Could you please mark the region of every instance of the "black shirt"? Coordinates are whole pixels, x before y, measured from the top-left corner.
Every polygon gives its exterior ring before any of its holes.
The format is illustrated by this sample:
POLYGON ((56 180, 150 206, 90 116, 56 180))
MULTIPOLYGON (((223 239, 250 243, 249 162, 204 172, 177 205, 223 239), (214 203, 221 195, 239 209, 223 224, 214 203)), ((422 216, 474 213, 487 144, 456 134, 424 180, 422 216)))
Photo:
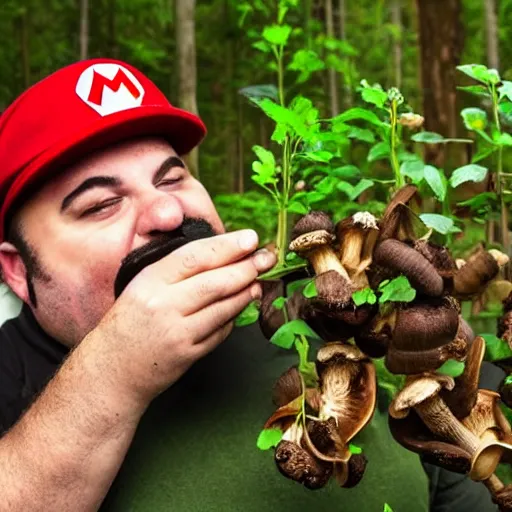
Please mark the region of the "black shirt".
MULTIPOLYGON (((124 463, 101 509, 112 511, 143 510, 134 504, 138 500, 156 512, 167 510, 174 504, 173 510, 202 510, 230 512, 241 509, 237 498, 243 498, 245 512, 269 509, 279 512, 313 508, 317 510, 334 510, 339 499, 347 500, 344 510, 366 510, 372 501, 396 503, 394 511, 406 510, 404 503, 409 503, 408 511, 426 510, 418 502, 420 493, 426 491, 426 485, 419 476, 421 466, 413 461, 418 458, 391 441, 385 417, 385 404, 380 403, 375 419, 362 436, 361 441, 372 465, 358 487, 348 490, 333 489, 312 493, 278 475, 268 453, 259 452, 253 443, 261 424, 272 411, 270 392, 272 381, 295 361, 294 353, 284 353, 264 341, 256 328, 240 329, 215 351, 197 364, 179 381, 153 403, 143 419, 124 463), (194 446, 202 441, 205 425, 217 452, 210 454, 219 473, 202 480, 192 479, 192 489, 184 489, 191 479, 176 467, 181 466, 179 450, 184 446, 194 446), (231 463, 237 456, 248 461, 243 470, 231 463), (235 475, 220 475, 222 463, 235 475), (262 482, 251 492, 247 485, 255 484, 255 474, 262 482), (153 462, 162 454, 161 469, 153 462), (223 477, 230 482, 240 481, 239 488, 233 483, 224 485, 223 477), (232 445, 235 436, 245 447, 232 445), (166 471, 161 483, 155 484, 162 471, 166 471), (276 501, 283 493, 287 495, 286 501, 276 501), (244 480, 245 472, 250 472, 252 478, 244 480), (410 509, 410 499, 418 503, 410 509), (217 446, 221 438, 226 445, 217 446), (388 472, 392 463, 393 473, 388 472)), ((0 329, 0 436, 13 425, 58 369, 69 350, 51 338, 40 328, 28 307, 24 307, 19 317, 7 321, 0 329)), ((484 485, 470 481, 467 477, 424 464, 430 483, 430 511, 437 512, 497 511, 484 485)), ((486 363, 482 370, 481 387, 496 389, 504 374, 499 368, 486 363)), ((195 463, 188 447, 183 456, 189 458, 189 466, 199 468, 206 453, 201 449, 195 463)))

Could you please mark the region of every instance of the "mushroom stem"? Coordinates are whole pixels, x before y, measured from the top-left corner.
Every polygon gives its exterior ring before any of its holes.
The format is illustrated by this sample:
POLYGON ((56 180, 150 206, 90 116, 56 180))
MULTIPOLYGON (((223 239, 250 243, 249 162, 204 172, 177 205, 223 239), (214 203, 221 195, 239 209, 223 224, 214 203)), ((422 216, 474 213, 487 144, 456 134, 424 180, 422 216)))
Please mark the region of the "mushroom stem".
POLYGON ((307 257, 314 269, 316 275, 319 275, 330 270, 335 270, 349 281, 350 279, 348 274, 332 248, 328 246, 317 248, 308 252, 307 257))
POLYGON ((494 474, 489 478, 487 479, 482 482, 487 488, 491 493, 493 495, 494 495, 505 487, 502 481, 494 474))
POLYGON ((436 395, 415 406, 415 410, 432 433, 437 434, 444 438, 467 450, 470 454, 474 454, 477 450, 480 444, 480 440, 463 425, 457 419, 450 410, 442 398, 436 395))

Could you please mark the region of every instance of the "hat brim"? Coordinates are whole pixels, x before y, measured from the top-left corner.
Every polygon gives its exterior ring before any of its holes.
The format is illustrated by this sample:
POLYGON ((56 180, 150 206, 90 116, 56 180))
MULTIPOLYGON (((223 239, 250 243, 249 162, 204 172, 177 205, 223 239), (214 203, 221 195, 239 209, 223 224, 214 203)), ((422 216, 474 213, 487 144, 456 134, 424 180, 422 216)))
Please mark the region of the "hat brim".
POLYGON ((75 163, 94 152, 123 141, 133 138, 145 136, 159 136, 165 138, 172 146, 178 155, 186 154, 199 144, 206 134, 206 128, 198 117, 186 111, 173 107, 151 106, 142 106, 119 112, 100 118, 80 131, 72 133, 38 155, 18 174, 10 187, 2 208, 2 218, 6 219, 6 213, 20 197, 26 197, 27 192, 59 173, 66 167, 75 163))

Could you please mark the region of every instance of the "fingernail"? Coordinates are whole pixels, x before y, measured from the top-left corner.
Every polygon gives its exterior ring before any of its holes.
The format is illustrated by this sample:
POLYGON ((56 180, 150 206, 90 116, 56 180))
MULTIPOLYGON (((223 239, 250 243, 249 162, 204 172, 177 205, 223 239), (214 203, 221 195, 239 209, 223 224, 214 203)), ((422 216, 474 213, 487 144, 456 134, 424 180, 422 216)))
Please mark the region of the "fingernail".
POLYGON ((260 271, 266 269, 272 265, 275 259, 274 255, 266 249, 260 249, 254 254, 253 259, 255 267, 260 271))
POLYGON ((250 293, 254 301, 255 300, 259 300, 262 296, 262 292, 261 285, 259 284, 254 284, 250 289, 250 293))
POLYGON ((239 245, 241 249, 246 250, 251 250, 257 245, 258 241, 258 237, 257 233, 253 230, 244 230, 239 239, 239 245))

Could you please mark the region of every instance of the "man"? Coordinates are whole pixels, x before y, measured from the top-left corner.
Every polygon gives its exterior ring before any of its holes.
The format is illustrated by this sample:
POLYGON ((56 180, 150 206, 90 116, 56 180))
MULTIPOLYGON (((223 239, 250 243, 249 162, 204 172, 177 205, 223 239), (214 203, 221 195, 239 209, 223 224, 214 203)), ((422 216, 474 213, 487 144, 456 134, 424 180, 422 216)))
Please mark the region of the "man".
MULTIPOLYGON (((382 510, 385 501, 397 512, 428 510, 427 479, 416 456, 394 444, 388 431, 383 407, 358 440, 370 462, 363 481, 353 490, 330 487, 318 492, 309 491, 278 474, 270 453, 259 452, 254 443, 262 424, 272 411, 270 396, 273 381, 295 361, 295 357, 268 344, 254 327, 232 332, 232 320, 250 301, 262 295, 256 277, 276 263, 273 254, 255 251, 259 242, 253 230, 226 233, 205 189, 191 176, 180 158, 200 142, 206 130, 199 118, 171 106, 160 91, 139 71, 125 63, 104 59, 78 62, 53 74, 24 93, 0 118, 0 264, 5 282, 25 304, 19 317, 5 323, 0 332, 0 511, 105 511, 211 511, 382 510)), ((495 510, 484 488, 457 475, 451 484, 460 502, 453 510, 495 510)), ((453 492, 447 492, 441 503, 451 507, 453 492)), ((437 469, 433 478, 440 480, 433 493, 445 482, 437 469)))

